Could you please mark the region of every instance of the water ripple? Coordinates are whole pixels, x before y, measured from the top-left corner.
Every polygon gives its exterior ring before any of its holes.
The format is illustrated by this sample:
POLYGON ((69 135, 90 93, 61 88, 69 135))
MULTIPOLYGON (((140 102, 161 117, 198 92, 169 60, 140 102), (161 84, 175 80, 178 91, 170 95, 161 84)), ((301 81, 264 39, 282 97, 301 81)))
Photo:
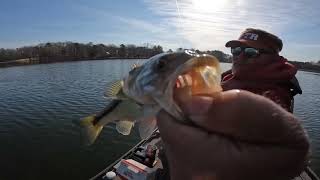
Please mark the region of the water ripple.
MULTIPOLYGON (((129 60, 107 61, 88 61, 25 66, 0 69, 0 122, 0 140, 1 146, 0 151, 5 167, 0 166, 3 171, 0 179, 32 179, 36 178, 43 179, 49 176, 56 179, 86 179, 98 172, 132 146, 139 140, 136 126, 130 136, 122 136, 116 132, 114 124, 106 126, 94 145, 89 147, 82 146, 78 127, 74 122, 84 117, 100 110, 109 102, 102 97, 107 84, 111 82, 122 78, 136 61, 129 60)), ((319 111, 320 107, 320 80, 317 74, 299 71, 298 78, 305 93, 296 97, 295 113, 302 121, 312 141, 312 167, 320 171, 320 136, 318 132, 320 125, 319 111)), ((230 64, 221 64, 224 70, 230 69, 230 64)))

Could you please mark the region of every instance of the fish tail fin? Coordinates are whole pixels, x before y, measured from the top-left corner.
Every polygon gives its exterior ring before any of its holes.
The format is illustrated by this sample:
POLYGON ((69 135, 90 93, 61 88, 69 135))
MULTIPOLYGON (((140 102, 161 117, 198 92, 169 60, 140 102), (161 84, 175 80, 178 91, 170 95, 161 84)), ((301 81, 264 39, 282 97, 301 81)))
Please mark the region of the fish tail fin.
POLYGON ((93 144, 97 137, 100 133, 103 128, 103 126, 96 124, 94 124, 94 120, 96 119, 96 116, 92 115, 90 116, 88 116, 80 120, 81 132, 83 139, 85 145, 89 145, 93 144))

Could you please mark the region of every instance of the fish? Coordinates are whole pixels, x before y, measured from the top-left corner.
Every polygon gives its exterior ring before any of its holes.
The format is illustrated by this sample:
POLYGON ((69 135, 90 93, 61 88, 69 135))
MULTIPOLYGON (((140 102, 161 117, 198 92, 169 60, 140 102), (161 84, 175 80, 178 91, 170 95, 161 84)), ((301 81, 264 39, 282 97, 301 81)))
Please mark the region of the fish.
POLYGON ((111 83, 107 87, 104 96, 112 101, 99 113, 81 119, 82 133, 85 138, 85 144, 89 145, 93 144, 96 139, 105 125, 114 122, 116 123, 116 129, 120 134, 129 135, 136 122, 139 126, 139 134, 142 139, 148 137, 156 128, 156 115, 162 108, 174 117, 180 122, 187 123, 187 119, 184 114, 175 98, 177 92, 179 98, 186 99, 196 95, 211 95, 223 91, 220 84, 221 72, 219 61, 215 56, 204 54, 199 54, 190 50, 162 53, 149 58, 143 65, 135 65, 124 78, 111 83))

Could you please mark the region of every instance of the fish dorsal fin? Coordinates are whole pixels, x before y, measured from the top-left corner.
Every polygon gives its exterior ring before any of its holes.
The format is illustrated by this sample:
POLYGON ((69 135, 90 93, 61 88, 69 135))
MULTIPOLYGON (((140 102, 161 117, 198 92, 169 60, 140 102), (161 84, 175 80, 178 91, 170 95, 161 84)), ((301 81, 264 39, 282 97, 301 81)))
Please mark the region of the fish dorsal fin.
POLYGON ((135 62, 137 63, 132 64, 131 69, 132 70, 141 66, 139 62, 135 62))
POLYGON ((126 99, 126 97, 122 90, 123 85, 123 81, 121 80, 117 81, 115 81, 108 84, 106 88, 106 90, 104 94, 105 97, 109 99, 126 99))
POLYGON ((125 135, 129 135, 131 132, 132 127, 134 126, 134 122, 132 121, 125 120, 123 121, 118 121, 116 124, 116 129, 120 134, 125 135))

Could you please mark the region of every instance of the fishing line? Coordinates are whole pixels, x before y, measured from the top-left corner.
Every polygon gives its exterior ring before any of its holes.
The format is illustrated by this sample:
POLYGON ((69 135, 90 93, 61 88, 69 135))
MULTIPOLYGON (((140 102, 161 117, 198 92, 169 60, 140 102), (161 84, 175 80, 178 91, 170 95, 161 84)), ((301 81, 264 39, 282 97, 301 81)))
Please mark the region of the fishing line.
MULTIPOLYGON (((180 9, 178 4, 178 0, 175 0, 176 4, 176 6, 178 14, 179 20, 180 20, 181 20, 181 16, 180 9)), ((180 21, 179 21, 179 22, 180 22, 180 21)))
MULTIPOLYGON (((178 0, 175 0, 176 4, 176 8, 178 13, 178 27, 179 25, 178 30, 179 28, 182 29, 182 17, 180 11, 178 0)), ((185 49, 183 47, 183 43, 181 39, 179 37, 178 43, 179 41, 180 47, 180 48, 185 49)))

